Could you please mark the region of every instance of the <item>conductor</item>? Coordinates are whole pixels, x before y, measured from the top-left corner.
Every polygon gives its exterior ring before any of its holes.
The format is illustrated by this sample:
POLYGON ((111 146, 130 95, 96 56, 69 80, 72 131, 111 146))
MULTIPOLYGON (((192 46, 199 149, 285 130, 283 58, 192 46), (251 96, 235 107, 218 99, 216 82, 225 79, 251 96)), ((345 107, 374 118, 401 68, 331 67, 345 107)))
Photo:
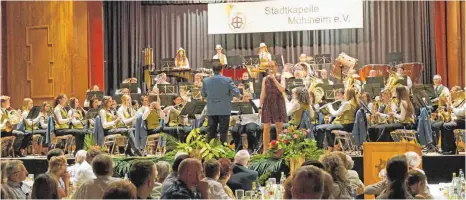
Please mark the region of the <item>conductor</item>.
POLYGON ((203 87, 201 92, 203 97, 207 99, 208 132, 208 141, 217 136, 217 129, 219 130, 220 136, 220 142, 225 143, 227 139, 227 134, 229 125, 232 106, 231 102, 234 96, 238 96, 239 92, 231 78, 221 75, 222 65, 218 62, 213 62, 213 68, 214 76, 207 78, 203 80, 203 87))

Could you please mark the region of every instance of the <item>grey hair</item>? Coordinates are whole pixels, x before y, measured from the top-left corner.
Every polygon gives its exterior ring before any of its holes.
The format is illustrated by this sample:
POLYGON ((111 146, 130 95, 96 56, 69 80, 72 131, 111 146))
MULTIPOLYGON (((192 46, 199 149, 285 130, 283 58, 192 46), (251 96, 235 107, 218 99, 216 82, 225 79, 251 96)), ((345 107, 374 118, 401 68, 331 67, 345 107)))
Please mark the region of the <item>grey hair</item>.
POLYGON ((442 80, 441 76, 437 74, 433 76, 433 79, 440 78, 438 79, 442 80))
POLYGON ((250 156, 248 151, 246 150, 241 150, 237 152, 235 156, 235 163, 243 164, 244 163, 248 162, 250 160, 250 156))
POLYGON ((408 166, 416 168, 421 164, 422 160, 422 159, 416 152, 410 151, 404 154, 406 158, 408 166))
POLYGON ((349 170, 353 169, 354 165, 354 162, 351 156, 347 155, 346 154, 347 163, 347 167, 346 165, 347 170, 349 170))
POLYGON ((76 162, 79 163, 83 162, 85 159, 86 161, 87 151, 85 150, 79 150, 76 154, 76 162))
POLYGON ((10 175, 11 176, 19 170, 19 166, 24 163, 20 160, 10 160, 6 165, 5 170, 6 176, 9 180, 10 175))
POLYGON ((159 161, 154 165, 156 165, 157 173, 157 178, 160 179, 165 179, 168 175, 170 171, 170 164, 168 162, 164 161, 159 161))
POLYGON ((297 100, 302 103, 306 104, 310 104, 309 95, 308 91, 305 88, 301 87, 297 87, 293 89, 292 92, 296 93, 297 97, 297 100))

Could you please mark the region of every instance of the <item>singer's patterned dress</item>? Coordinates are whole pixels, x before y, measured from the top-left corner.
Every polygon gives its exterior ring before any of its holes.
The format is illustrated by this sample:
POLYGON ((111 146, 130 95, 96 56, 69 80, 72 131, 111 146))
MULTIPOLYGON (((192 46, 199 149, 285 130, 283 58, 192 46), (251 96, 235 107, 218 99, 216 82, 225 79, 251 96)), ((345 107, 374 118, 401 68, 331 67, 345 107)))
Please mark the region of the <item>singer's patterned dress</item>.
MULTIPOLYGON (((266 77, 265 77, 265 86, 266 92, 262 108, 262 115, 261 117, 262 123, 273 123, 280 122, 287 123, 288 119, 286 112, 285 100, 282 94, 278 89, 273 81, 266 77)), ((276 78, 280 83, 280 77, 278 76, 276 78)))

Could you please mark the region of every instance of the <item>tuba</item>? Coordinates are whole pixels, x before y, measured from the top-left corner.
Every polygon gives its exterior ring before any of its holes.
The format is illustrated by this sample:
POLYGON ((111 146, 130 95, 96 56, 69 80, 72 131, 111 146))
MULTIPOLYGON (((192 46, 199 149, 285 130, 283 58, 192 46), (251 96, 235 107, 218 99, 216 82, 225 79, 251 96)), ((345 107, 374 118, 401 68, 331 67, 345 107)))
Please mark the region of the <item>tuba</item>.
POLYGON ((7 132, 11 132, 16 126, 16 125, 22 121, 22 116, 20 111, 9 108, 6 112, 7 116, 7 120, 6 118, 3 122, 6 126, 5 131, 7 132))

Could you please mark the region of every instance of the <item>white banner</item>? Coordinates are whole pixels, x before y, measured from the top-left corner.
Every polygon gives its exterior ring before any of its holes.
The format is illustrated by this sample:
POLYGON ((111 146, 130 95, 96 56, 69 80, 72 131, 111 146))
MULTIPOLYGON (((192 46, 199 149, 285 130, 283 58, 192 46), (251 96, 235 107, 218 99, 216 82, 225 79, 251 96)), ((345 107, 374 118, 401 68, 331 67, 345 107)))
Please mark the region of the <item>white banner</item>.
POLYGON ((309 30, 339 29, 354 28, 363 28, 363 0, 276 0, 274 1, 210 4, 208 6, 208 34, 240 33, 270 32, 309 30))

